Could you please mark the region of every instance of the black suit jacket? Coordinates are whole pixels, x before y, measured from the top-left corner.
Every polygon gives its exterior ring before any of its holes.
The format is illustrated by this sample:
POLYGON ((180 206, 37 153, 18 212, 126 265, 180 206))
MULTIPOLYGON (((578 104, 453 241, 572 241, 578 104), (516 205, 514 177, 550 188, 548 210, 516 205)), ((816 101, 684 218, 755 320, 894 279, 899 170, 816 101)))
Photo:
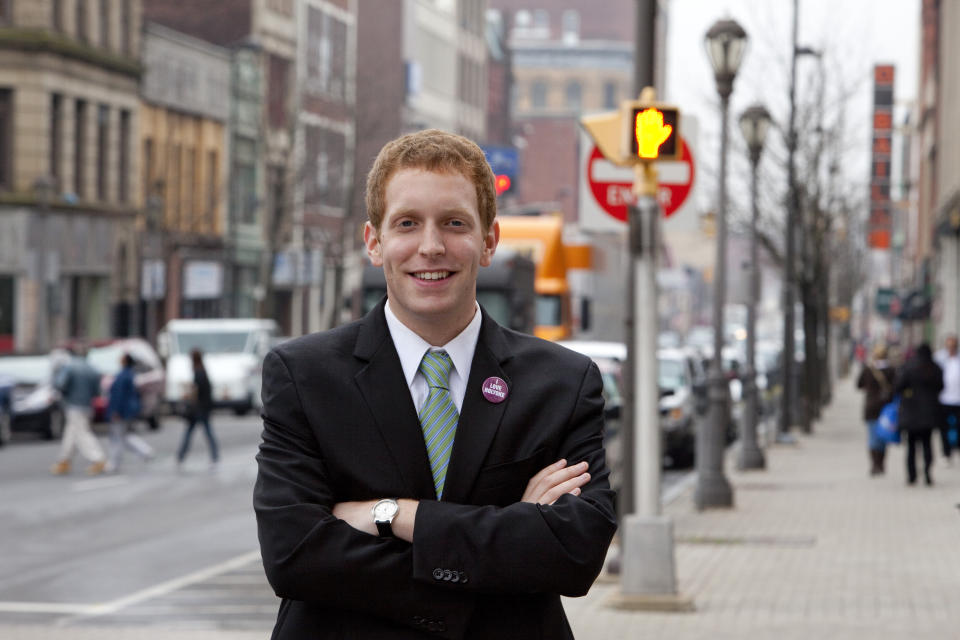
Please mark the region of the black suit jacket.
POLYGON ((263 433, 254 498, 263 563, 269 581, 282 600, 273 638, 542 638, 572 638, 559 597, 585 595, 601 569, 616 523, 602 444, 603 408, 600 371, 588 358, 548 342, 502 328, 484 313, 441 501, 436 498, 421 428, 386 322, 382 303, 357 323, 283 343, 266 356, 263 371, 263 433), (337 502, 378 499, 385 497, 419 499, 413 543, 367 535, 331 515, 337 502), (559 459, 588 462, 592 478, 579 496, 564 495, 552 505, 519 503, 528 481, 538 470, 559 459), (503 403, 490 403, 480 393, 484 380, 494 375, 508 382, 509 395, 503 403))

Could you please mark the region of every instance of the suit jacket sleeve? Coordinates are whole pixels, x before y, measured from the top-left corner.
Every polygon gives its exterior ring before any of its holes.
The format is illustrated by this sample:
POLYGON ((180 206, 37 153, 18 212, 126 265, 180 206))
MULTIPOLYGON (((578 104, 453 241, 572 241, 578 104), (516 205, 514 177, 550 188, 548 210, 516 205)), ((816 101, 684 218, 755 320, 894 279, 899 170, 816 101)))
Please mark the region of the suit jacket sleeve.
POLYGON ((371 614, 416 629, 415 617, 442 619, 446 629, 437 635, 453 639, 462 636, 474 604, 474 596, 467 593, 453 593, 423 582, 413 582, 413 551, 409 543, 393 539, 382 539, 359 531, 333 516, 331 510, 335 502, 324 470, 323 457, 302 410, 299 395, 286 364, 276 352, 271 352, 263 362, 263 438, 257 458, 259 470, 254 492, 254 500, 262 558, 267 577, 278 596, 371 614))
POLYGON ((501 593, 549 593, 573 596, 585 595, 602 568, 608 546, 616 529, 612 492, 609 486, 603 446, 603 414, 602 381, 596 365, 591 362, 583 373, 573 410, 567 421, 558 458, 565 458, 570 464, 587 460, 592 478, 579 496, 564 495, 552 505, 517 503, 505 507, 461 505, 435 501, 421 501, 417 512, 413 548, 414 577, 419 583, 439 584, 450 590, 501 593), (467 577, 467 581, 445 581, 437 568, 454 570, 467 577))

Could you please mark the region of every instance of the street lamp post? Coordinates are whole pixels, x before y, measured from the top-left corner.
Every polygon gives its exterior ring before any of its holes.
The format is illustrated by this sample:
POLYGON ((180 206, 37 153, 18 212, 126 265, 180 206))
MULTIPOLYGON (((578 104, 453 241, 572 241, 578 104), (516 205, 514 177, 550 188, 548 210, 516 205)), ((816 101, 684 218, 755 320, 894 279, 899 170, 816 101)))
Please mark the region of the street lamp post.
POLYGON ((697 435, 697 484, 695 492, 695 503, 698 510, 713 507, 731 507, 733 503, 733 490, 725 476, 723 466, 724 444, 729 408, 729 388, 722 367, 722 351, 724 340, 724 311, 726 295, 726 163, 729 100, 735 77, 743 57, 747 41, 747 33, 733 19, 718 20, 708 31, 705 38, 707 53, 714 70, 718 93, 721 101, 721 129, 719 191, 717 218, 717 251, 714 278, 714 307, 713 311, 714 349, 710 379, 710 409, 708 421, 700 426, 697 435))
POLYGON ((759 298, 760 272, 758 258, 758 246, 757 229, 759 216, 757 197, 758 167, 765 140, 771 121, 770 115, 762 105, 754 105, 747 109, 739 119, 741 130, 747 143, 751 165, 751 194, 750 257, 751 265, 749 289, 749 301, 747 309, 747 329, 746 376, 743 389, 746 405, 744 425, 739 465, 740 469, 765 469, 765 459, 757 439, 757 421, 759 412, 758 391, 756 383, 756 321, 759 298))

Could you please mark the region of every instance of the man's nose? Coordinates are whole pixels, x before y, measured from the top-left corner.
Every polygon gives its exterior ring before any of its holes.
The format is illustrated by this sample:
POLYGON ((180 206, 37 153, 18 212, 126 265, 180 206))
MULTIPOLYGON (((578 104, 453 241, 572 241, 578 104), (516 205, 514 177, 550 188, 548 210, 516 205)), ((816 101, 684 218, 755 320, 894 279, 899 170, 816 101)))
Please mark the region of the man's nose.
POLYGON ((437 226, 429 224, 424 227, 419 248, 419 254, 426 256, 434 256, 443 255, 445 251, 442 234, 437 226))

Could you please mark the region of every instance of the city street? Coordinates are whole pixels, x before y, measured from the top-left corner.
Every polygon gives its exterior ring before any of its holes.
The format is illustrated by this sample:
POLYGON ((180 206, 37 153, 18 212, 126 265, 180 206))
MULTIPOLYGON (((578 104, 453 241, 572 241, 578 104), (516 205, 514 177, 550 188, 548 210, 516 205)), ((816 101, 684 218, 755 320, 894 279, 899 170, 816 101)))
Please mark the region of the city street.
MULTIPOLYGON (((209 473, 206 442, 197 432, 183 473, 177 472, 173 456, 183 427, 178 419, 166 418, 160 431, 143 433, 158 454, 156 459, 146 464, 128 455, 121 474, 85 477, 81 458, 75 458, 75 471, 67 477, 51 477, 47 468, 56 458, 59 444, 21 435, 0 453, 0 538, 6 542, 0 549, 0 638, 18 628, 25 638, 62 637, 63 628, 70 628, 70 638, 107 626, 118 630, 116 637, 135 638, 173 628, 192 635, 206 630, 251 631, 251 637, 264 637, 274 622, 278 602, 266 582, 259 558, 251 495, 256 474, 255 455, 260 433, 260 418, 220 413, 213 418, 222 453, 220 469, 209 473)), ((664 495, 669 498, 687 485, 690 471, 667 471, 664 475, 664 495)))

